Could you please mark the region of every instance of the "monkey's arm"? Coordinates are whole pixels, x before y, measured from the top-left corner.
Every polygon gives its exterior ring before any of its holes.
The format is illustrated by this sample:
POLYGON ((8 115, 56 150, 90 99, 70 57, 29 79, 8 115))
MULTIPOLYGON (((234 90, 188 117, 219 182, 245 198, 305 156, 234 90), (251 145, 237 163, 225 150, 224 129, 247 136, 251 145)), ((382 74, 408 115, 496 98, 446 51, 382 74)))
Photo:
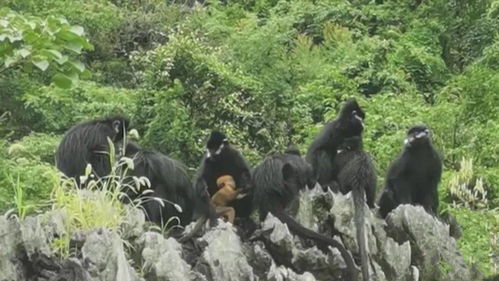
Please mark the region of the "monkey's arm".
POLYGON ((315 154, 315 164, 311 165, 314 167, 314 171, 316 172, 317 181, 322 185, 326 185, 330 183, 333 179, 332 166, 332 160, 328 154, 324 151, 317 151, 315 154))
POLYGON ((413 204, 414 202, 412 195, 413 187, 409 181, 410 180, 403 178, 405 177, 401 177, 393 179, 390 180, 392 188, 391 188, 394 192, 394 197, 397 204, 397 206, 401 204, 413 204))
POLYGON ((439 206, 438 193, 437 185, 433 183, 432 184, 431 189, 427 191, 422 201, 422 205, 428 213, 435 215, 437 215, 438 207, 439 206))
POLYGON ((251 169, 242 155, 239 151, 235 150, 234 149, 235 156, 235 160, 236 158, 235 164, 239 171, 241 171, 241 175, 239 181, 240 182, 236 182, 236 189, 240 189, 249 190, 251 186, 251 175, 250 171, 251 169))
POLYGON ((210 203, 210 196, 208 192, 206 183, 202 177, 198 178, 194 184, 194 188, 195 194, 194 199, 194 219, 198 217, 207 217, 210 221, 210 225, 212 226, 216 225, 217 216, 215 211, 213 207, 210 203))
POLYGON ((380 198, 379 204, 380 208, 379 211, 382 217, 384 218, 394 209, 401 204, 408 204, 412 203, 412 198, 409 187, 406 183, 399 179, 392 179, 388 178, 386 185, 380 198))
POLYGON ((436 215, 438 210, 439 205, 438 192, 438 186, 441 179, 442 165, 439 154, 435 150, 434 154, 434 158, 435 166, 433 172, 432 170, 432 175, 429 179, 429 183, 430 193, 429 191, 424 199, 425 201, 425 205, 428 211, 436 215))
POLYGON ((382 193, 378 203, 379 205, 379 212, 382 218, 386 218, 386 217, 390 211, 394 209, 396 206, 393 191, 386 187, 385 188, 382 193))
POLYGON ((202 177, 198 177, 194 183, 194 193, 195 191, 194 200, 194 212, 193 217, 196 221, 195 226, 191 232, 184 232, 179 240, 181 243, 185 242, 189 240, 195 236, 201 231, 203 226, 208 219, 210 222, 210 226, 216 226, 218 216, 214 207, 210 202, 210 198, 207 189, 206 184, 202 177))

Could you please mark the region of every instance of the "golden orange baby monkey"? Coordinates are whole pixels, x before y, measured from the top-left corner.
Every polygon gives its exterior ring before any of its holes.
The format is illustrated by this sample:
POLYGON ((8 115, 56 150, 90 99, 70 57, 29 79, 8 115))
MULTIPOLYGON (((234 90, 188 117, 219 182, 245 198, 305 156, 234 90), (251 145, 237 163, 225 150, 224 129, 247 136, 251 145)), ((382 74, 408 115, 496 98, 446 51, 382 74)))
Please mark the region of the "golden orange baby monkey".
POLYGON ((247 194, 240 193, 241 190, 237 190, 235 186, 235 182, 232 176, 228 175, 223 175, 218 178, 216 183, 219 189, 211 198, 211 203, 214 207, 217 214, 225 217, 229 222, 234 223, 235 211, 233 207, 228 206, 233 200, 244 198, 247 194))

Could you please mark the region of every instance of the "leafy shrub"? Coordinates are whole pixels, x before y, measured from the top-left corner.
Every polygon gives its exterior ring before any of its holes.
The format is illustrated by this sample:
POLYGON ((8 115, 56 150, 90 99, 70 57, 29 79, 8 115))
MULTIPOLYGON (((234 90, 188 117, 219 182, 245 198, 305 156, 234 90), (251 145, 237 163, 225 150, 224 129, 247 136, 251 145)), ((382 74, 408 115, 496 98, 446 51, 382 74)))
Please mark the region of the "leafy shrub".
POLYGON ((80 26, 71 26, 66 19, 52 16, 49 16, 45 19, 33 16, 26 16, 5 8, 0 10, 0 16, 2 19, 0 26, 0 61, 2 66, 0 73, 12 70, 21 67, 27 71, 31 71, 33 66, 42 71, 55 69, 55 74, 52 81, 59 87, 68 88, 73 84, 78 77, 85 69, 84 64, 74 58, 85 49, 90 50, 92 46, 84 35, 84 29, 80 26))
POLYGON ((78 85, 70 90, 64 90, 53 87, 45 87, 40 90, 45 94, 41 95, 38 91, 26 93, 25 96, 26 105, 34 111, 42 116, 44 130, 52 132, 62 133, 71 126, 83 120, 87 120, 120 113, 130 116, 136 111, 135 97, 136 95, 133 91, 100 86, 92 82, 87 82, 81 81, 78 85), (57 108, 56 112, 53 108, 57 108))
MULTIPOLYGON (((31 159, 20 157, 21 158, 9 159, 3 158, 0 164, 0 210, 4 211, 17 205, 17 209, 22 209, 25 214, 35 211, 48 204, 48 199, 53 188, 59 184, 59 174, 54 166, 31 159)), ((3 152, 3 157, 5 157, 7 148, 5 143, 2 148, 3 152)))
POLYGON ((18 159, 23 158, 31 160, 34 160, 51 164, 55 164, 54 161, 54 153, 58 145, 60 140, 59 136, 50 135, 34 133, 28 136, 24 137, 20 140, 10 145, 8 149, 8 157, 11 159, 18 159))
POLYGON ((463 230, 463 235, 458 241, 458 245, 465 258, 470 264, 473 263, 477 265, 482 273, 487 276, 495 272, 494 271, 491 258, 494 256, 490 253, 497 253, 499 250, 499 244, 494 242, 497 238, 496 234, 499 233, 499 220, 497 212, 491 211, 480 211, 476 212, 465 208, 457 208, 455 209, 450 209, 451 214, 454 216, 463 230))
POLYGON ((147 110, 148 122, 138 121, 146 124, 144 140, 147 144, 165 153, 182 152, 182 159, 192 166, 197 165, 199 160, 199 149, 205 140, 199 136, 207 136, 209 130, 216 128, 225 131, 234 144, 242 144, 242 148, 250 153, 248 159, 256 157, 255 148, 266 152, 277 143, 283 143, 284 139, 272 138, 271 133, 267 128, 275 128, 272 136, 282 136, 286 124, 280 116, 285 113, 277 110, 279 97, 261 95, 259 85, 250 77, 246 76, 230 64, 224 62, 220 59, 222 50, 203 46, 201 38, 193 34, 178 34, 170 37, 167 45, 148 52, 144 55, 134 55, 135 62, 146 87, 155 91, 151 94, 143 90, 141 110, 147 110), (171 143, 164 142, 172 139, 171 143), (184 143, 183 136, 187 138, 184 143))
POLYGON ((2 101, 0 104, 0 112, 2 112, 3 119, 0 125, 0 137, 12 139, 17 139, 28 134, 32 131, 41 129, 43 125, 41 121, 42 117, 37 113, 30 109, 25 107, 23 100, 23 94, 32 88, 38 88, 42 86, 33 79, 32 79, 25 73, 16 76, 17 79, 11 79, 7 77, 0 77, 0 100, 2 101))

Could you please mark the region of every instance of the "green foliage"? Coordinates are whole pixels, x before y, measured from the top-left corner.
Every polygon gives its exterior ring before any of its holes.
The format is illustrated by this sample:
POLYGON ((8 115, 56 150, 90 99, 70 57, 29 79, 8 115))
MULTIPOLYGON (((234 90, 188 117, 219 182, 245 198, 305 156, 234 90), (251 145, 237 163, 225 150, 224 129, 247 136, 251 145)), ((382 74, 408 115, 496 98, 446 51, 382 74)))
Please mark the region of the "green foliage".
POLYGON ((266 153, 278 140, 269 141, 271 132, 263 129, 273 126, 278 130, 285 130, 285 124, 275 111, 277 105, 273 95, 257 98, 261 92, 259 86, 253 79, 246 77, 232 65, 221 61, 222 51, 203 46, 202 39, 196 38, 195 34, 185 34, 179 33, 170 37, 167 45, 148 52, 143 55, 133 55, 138 69, 145 69, 141 73, 144 86, 157 92, 151 94, 143 91, 142 103, 146 106, 140 106, 141 110, 147 109, 146 115, 149 121, 144 122, 146 126, 144 137, 145 142, 164 152, 174 152, 181 153, 181 159, 194 166, 199 162, 199 149, 205 140, 199 136, 206 136, 213 127, 223 130, 235 144, 241 144, 242 148, 249 152, 249 145, 266 153))
POLYGON ((59 136, 35 133, 28 136, 24 137, 20 140, 15 142, 9 146, 8 150, 8 154, 9 158, 14 159, 24 158, 26 159, 39 161, 51 164, 55 164, 54 161, 54 153, 60 140, 59 136))
POLYGON ((40 115, 44 130, 61 133, 76 123, 85 120, 107 116, 120 113, 129 115, 136 110, 135 97, 135 92, 128 90, 101 86, 92 82, 87 82, 81 81, 78 85, 69 90, 49 86, 42 89, 44 95, 39 95, 39 89, 33 92, 24 93, 25 105, 34 112, 40 115))
POLYGON ((459 247, 468 262, 476 264, 486 277, 494 272, 491 265, 491 255, 488 253, 497 253, 499 250, 499 244, 496 242, 498 238, 496 233, 499 233, 499 216, 497 211, 481 211, 475 212, 465 208, 458 208, 456 209, 450 209, 451 214, 456 218, 463 230, 463 236, 458 241, 459 247))
POLYGON ((0 73, 11 71, 18 68, 23 68, 24 71, 29 72, 35 67, 42 72, 53 69, 55 71, 52 80, 56 85, 62 88, 70 88, 79 75, 83 73, 85 69, 84 64, 73 57, 80 54, 85 49, 91 49, 92 45, 88 41, 84 35, 84 29, 80 26, 72 26, 63 18, 50 16, 45 19, 33 16, 26 16, 5 8, 0 10, 0 73))
POLYGON ((0 196, 0 210, 6 210, 17 206, 21 216, 34 211, 46 205, 50 196, 51 191, 59 183, 59 175, 54 166, 46 163, 42 163, 37 160, 22 157, 7 156, 7 146, 5 142, 2 142, 0 148, 0 192, 3 196, 0 196))
MULTIPOLYGON (((54 19, 65 17, 72 24, 83 27, 95 48, 82 52, 81 57, 90 73, 68 90, 46 85, 58 73, 64 73, 78 54, 64 47, 67 42, 52 38, 40 48, 54 48, 69 59, 62 66, 48 56, 49 67, 43 73, 31 62, 38 49, 22 60, 27 40, 12 42, 5 36, 1 43, 22 59, 0 75, 0 137, 4 139, 0 168, 0 189, 11 192, 0 195, 0 202, 12 207, 15 186, 31 186, 51 161, 51 149, 65 129, 80 121, 120 112, 129 116, 142 137, 141 144, 149 149, 157 149, 184 162, 193 170, 199 165, 205 139, 211 129, 223 130, 251 163, 256 164, 270 151, 281 151, 290 143, 298 144, 303 153, 325 123, 335 118, 343 101, 355 96, 366 111, 365 147, 374 157, 381 187, 386 170, 401 150, 407 129, 422 122, 430 127, 434 144, 444 160, 444 175, 439 189, 442 209, 452 207, 452 180, 459 176, 460 161, 464 158, 473 160, 473 179, 482 178, 490 210, 499 206, 499 76, 499 39, 499 5, 497 0, 461 1, 420 1, 406 0, 360 1, 330 0, 304 1, 267 0, 249 1, 209 1, 189 8, 176 1, 146 0, 92 0, 88 1, 68 0, 4 0, 9 17, 8 26, 29 31, 44 39, 51 29, 40 29, 41 24, 55 24, 63 30, 71 30, 71 25, 54 19), (36 22, 34 32, 29 22, 36 22), (31 178, 24 178, 24 169, 31 178)), ((492 249, 484 247, 486 238, 473 236, 487 233, 480 221, 475 230, 471 224, 465 226, 465 242, 461 243, 469 260, 478 251, 477 262, 490 273, 490 262, 485 257, 492 249)), ((478 214, 494 215, 497 211, 468 211, 458 208, 458 218, 475 220, 478 214)), ((36 197, 24 188, 20 202, 26 202, 36 197)), ((4 55, 0 52, 1 69, 5 68, 4 55)), ((40 198, 46 198, 45 191, 40 191, 40 198)))

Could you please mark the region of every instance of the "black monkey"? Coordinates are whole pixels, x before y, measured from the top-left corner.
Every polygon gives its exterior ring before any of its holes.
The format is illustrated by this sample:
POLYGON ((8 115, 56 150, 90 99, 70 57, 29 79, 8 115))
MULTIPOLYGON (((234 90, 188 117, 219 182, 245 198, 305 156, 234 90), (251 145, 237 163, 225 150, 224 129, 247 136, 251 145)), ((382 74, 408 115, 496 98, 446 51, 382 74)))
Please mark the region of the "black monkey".
POLYGON ((346 138, 339 148, 333 163, 333 170, 334 180, 336 180, 339 186, 339 190, 344 194, 352 191, 352 186, 344 182, 350 175, 352 176, 356 175, 357 169, 364 170, 368 173, 369 177, 360 178, 366 182, 362 184, 365 195, 367 204, 370 208, 374 208, 375 195, 376 191, 376 178, 374 166, 370 157, 369 154, 363 151, 363 142, 361 136, 354 136, 352 137, 346 138), (358 165, 355 164, 362 164, 362 168, 358 165))
POLYGON ((238 150, 231 146, 226 136, 222 133, 218 131, 212 131, 208 139, 206 146, 206 151, 202 159, 194 180, 195 203, 194 218, 197 222, 193 230, 184 234, 179 241, 184 242, 195 236, 201 229, 206 220, 209 220, 212 226, 216 225, 217 214, 214 207, 210 204, 211 198, 218 190, 217 179, 222 176, 229 175, 233 178, 236 184, 236 189, 242 189, 242 192, 248 194, 244 198, 231 202, 228 206, 234 208, 236 217, 248 218, 252 211, 251 175, 249 166, 242 155, 238 150))
MULTIPOLYGON (((195 189, 197 193, 202 194, 206 187, 210 198, 218 191, 217 180, 220 176, 227 175, 232 176, 236 184, 236 189, 250 190, 251 184, 251 180, 250 167, 242 155, 238 150, 231 146, 227 138, 223 133, 216 131, 212 131, 206 145, 206 150, 197 173, 195 181, 195 189)), ((251 213, 252 209, 251 194, 241 199, 233 201, 229 206, 234 208, 237 217, 248 217, 251 213)))
POLYGON ((314 173, 312 166, 303 159, 299 150, 297 146, 293 145, 290 145, 281 156, 288 163, 292 164, 298 174, 300 181, 300 186, 306 186, 310 189, 314 188, 317 182, 315 178, 314 173))
MULTIPOLYGON (((129 171, 128 176, 147 177, 149 180, 152 193, 148 193, 142 196, 142 206, 146 214, 147 219, 160 225, 166 224, 171 217, 178 217, 180 221, 180 225, 184 226, 192 221, 194 204, 194 192, 191 181, 184 164, 165 155, 156 151, 145 150, 133 143, 129 143, 126 147, 126 155, 134 160, 134 169, 129 171), (178 209, 172 204, 176 204, 180 209, 178 209), (164 202, 159 204, 158 199, 164 202)), ((132 200, 136 197, 141 196, 141 192, 145 187, 141 187, 139 194, 127 193, 132 200)))
POLYGON ((433 147, 431 142, 430 131, 425 125, 420 125, 411 128, 407 133, 407 137, 404 142, 405 146, 402 152, 398 157, 391 165, 387 174, 385 187, 379 201, 381 217, 385 218, 387 214, 401 204, 415 204, 422 205, 427 212, 436 215, 439 202, 438 199, 438 185, 440 181, 442 170, 442 162, 440 156, 433 147))
POLYGON ((364 125, 363 121, 365 117, 365 114, 359 106, 355 99, 349 99, 344 105, 338 117, 333 121, 326 124, 323 128, 320 134, 316 136, 309 148, 306 157, 306 159, 312 166, 318 182, 323 186, 329 185, 333 180, 333 162, 337 152, 338 148, 346 137, 358 135, 362 132, 364 125))
POLYGON ((376 173, 370 155, 362 149, 362 136, 353 136, 355 137, 346 138, 340 147, 342 150, 338 152, 333 165, 335 173, 337 173, 336 180, 342 193, 352 192, 354 204, 354 220, 358 245, 361 259, 361 265, 363 280, 368 281, 369 277, 368 252, 367 238, 365 230, 365 202, 370 208, 374 208, 374 202, 376 187, 376 173))
POLYGON ((119 116, 109 118, 90 121, 78 124, 69 129, 64 136, 56 152, 56 165, 59 170, 69 177, 74 177, 78 184, 80 181, 79 176, 84 175, 86 165, 91 163, 95 176, 100 177, 108 175, 111 170, 110 164, 108 138, 117 146, 117 152, 120 147, 120 143, 129 128, 129 120, 125 117, 119 116))
MULTIPOLYGON (((260 218, 263 221, 269 212, 286 224, 292 233, 301 237, 314 240, 322 250, 328 251, 328 246, 336 247, 339 250, 347 265, 350 277, 348 280, 355 280, 358 271, 352 256, 341 243, 331 238, 322 235, 303 226, 286 213, 286 208, 296 199, 299 194, 299 190, 304 188, 307 182, 313 182, 315 178, 312 173, 308 173, 313 177, 306 178, 307 173, 300 172, 301 167, 306 167, 307 163, 298 155, 294 153, 286 153, 279 155, 273 155, 268 157, 252 171, 252 177, 254 192, 254 205, 258 210, 260 218)), ((312 167, 309 167, 310 172, 312 167)))

